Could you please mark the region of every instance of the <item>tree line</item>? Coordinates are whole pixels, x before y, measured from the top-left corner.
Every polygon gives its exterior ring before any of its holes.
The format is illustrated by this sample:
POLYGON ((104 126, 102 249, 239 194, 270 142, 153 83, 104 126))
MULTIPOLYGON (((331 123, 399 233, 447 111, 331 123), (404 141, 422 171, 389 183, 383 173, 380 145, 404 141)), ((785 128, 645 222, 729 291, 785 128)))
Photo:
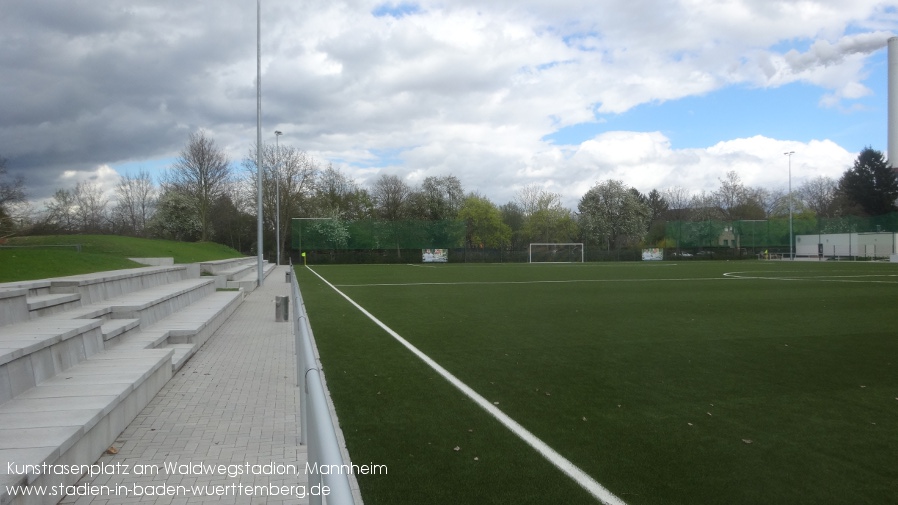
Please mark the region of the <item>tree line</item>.
MULTIPOLYGON (((496 204, 476 191, 467 191, 455 175, 430 176, 414 187, 397 175, 382 174, 366 188, 334 166, 323 164, 293 145, 262 145, 262 207, 265 253, 270 257, 289 250, 291 217, 326 217, 338 222, 372 219, 388 221, 409 220, 462 220, 465 224, 465 247, 522 251, 532 242, 585 242, 608 250, 646 246, 663 246, 667 221, 758 220, 789 216, 789 212, 820 217, 875 216, 897 211, 898 179, 881 152, 866 147, 839 180, 819 176, 800 185, 790 195, 784 189, 769 189, 746 186, 734 170, 723 175, 716 190, 694 194, 682 187, 655 189, 645 194, 617 180, 599 181, 581 197, 575 210, 564 207, 561 195, 535 185, 524 186, 508 203, 496 204), (280 234, 274 231, 279 220, 280 234)), ((173 164, 155 181, 146 170, 120 176, 111 200, 95 182, 78 182, 74 187, 58 189, 42 210, 27 205, 24 179, 7 176, 6 161, 0 158, 0 239, 16 234, 101 233, 191 241, 207 240, 222 243, 248 254, 255 254, 258 183, 256 146, 251 148, 240 162, 233 162, 206 132, 192 133, 173 164)))

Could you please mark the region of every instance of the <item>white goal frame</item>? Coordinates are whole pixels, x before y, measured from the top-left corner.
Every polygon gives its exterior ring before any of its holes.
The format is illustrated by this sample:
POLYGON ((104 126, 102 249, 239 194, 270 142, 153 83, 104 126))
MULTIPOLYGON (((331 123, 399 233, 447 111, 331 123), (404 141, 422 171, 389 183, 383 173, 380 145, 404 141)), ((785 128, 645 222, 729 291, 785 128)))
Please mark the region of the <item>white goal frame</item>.
MULTIPOLYGON (((530 243, 528 249, 528 263, 534 263, 533 258, 533 246, 575 246, 580 248, 580 261, 581 263, 585 262, 585 248, 584 243, 530 243)), ((535 263, 573 263, 577 261, 538 261, 535 263)))

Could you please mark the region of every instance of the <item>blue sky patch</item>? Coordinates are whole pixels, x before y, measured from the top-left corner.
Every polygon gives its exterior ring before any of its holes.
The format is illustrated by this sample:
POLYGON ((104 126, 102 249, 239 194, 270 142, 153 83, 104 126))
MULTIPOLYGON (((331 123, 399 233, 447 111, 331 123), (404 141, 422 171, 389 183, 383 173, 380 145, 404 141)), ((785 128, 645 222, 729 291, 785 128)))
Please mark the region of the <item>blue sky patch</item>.
POLYGON ((872 57, 868 78, 863 82, 873 93, 857 100, 845 101, 841 107, 825 107, 820 104, 821 98, 831 91, 801 82, 775 88, 761 89, 745 86, 730 87, 705 95, 658 103, 643 104, 621 114, 599 114, 596 122, 583 123, 562 128, 543 138, 558 145, 576 145, 608 131, 658 131, 669 138, 673 149, 706 148, 723 141, 760 135, 771 138, 805 142, 828 139, 841 145, 850 151, 859 151, 868 145, 881 150, 885 150, 886 136, 886 71, 885 64, 878 61, 885 54, 872 57), (873 139, 867 133, 871 130, 882 132, 873 139))
POLYGON ((397 4, 389 3, 382 4, 376 7, 372 10, 372 14, 376 17, 383 17, 387 16, 399 19, 405 16, 416 14, 422 12, 419 5, 412 3, 401 2, 397 4))

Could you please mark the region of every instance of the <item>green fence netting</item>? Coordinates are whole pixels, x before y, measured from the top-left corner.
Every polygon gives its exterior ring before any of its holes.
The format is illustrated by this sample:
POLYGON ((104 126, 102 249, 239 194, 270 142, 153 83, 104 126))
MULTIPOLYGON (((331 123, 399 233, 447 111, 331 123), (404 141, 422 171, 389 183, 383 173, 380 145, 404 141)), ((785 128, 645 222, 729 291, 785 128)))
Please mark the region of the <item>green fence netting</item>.
MULTIPOLYGON (((763 220, 725 221, 708 220, 702 221, 671 221, 666 224, 665 238, 682 248, 703 247, 738 246, 744 248, 754 248, 789 247, 789 219, 786 217, 763 220)), ((898 214, 893 214, 871 217, 846 216, 837 218, 821 218, 804 215, 793 216, 792 229, 793 235, 887 232, 898 232, 898 214)))

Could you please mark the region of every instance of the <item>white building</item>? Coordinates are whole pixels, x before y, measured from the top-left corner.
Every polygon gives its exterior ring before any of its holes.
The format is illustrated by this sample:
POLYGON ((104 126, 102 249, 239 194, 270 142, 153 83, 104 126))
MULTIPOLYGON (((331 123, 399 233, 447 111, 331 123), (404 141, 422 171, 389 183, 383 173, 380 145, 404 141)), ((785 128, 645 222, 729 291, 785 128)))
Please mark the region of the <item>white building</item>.
POLYGON ((884 232, 872 232, 870 233, 847 233, 831 234, 797 235, 796 240, 795 254, 799 257, 805 256, 850 257, 854 256, 872 258, 887 258, 898 252, 898 233, 884 232))

